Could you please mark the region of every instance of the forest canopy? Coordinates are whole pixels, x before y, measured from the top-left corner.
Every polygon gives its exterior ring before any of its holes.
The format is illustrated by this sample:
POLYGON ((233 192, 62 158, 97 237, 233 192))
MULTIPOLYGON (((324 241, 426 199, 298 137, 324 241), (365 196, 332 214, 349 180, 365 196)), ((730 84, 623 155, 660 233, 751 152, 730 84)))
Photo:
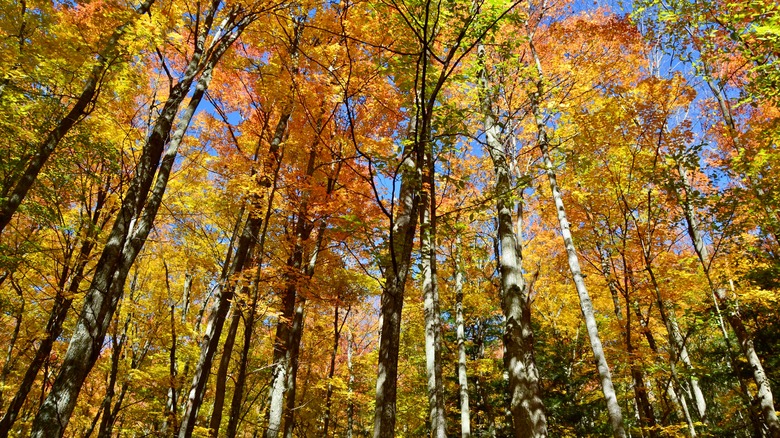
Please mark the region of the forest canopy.
POLYGON ((0 396, 0 437, 438 437, 780 437, 774 394, 780 389, 780 5, 773 0, 142 0, 1 0, 0 5, 0 396))

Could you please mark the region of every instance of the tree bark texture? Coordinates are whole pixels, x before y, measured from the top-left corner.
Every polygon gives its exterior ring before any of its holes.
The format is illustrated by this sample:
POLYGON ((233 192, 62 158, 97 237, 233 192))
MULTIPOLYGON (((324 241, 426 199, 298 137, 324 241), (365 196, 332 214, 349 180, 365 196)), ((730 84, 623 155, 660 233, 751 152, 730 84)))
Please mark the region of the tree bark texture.
MULTIPOLYGON (((535 363, 530 303, 527 286, 522 274, 522 248, 513 226, 513 205, 511 198, 515 190, 512 185, 509 165, 501 133, 492 113, 492 104, 489 97, 487 72, 483 66, 481 87, 486 141, 486 147, 493 163, 496 181, 495 190, 497 197, 496 206, 498 227, 497 232, 499 246, 498 263, 501 280, 501 293, 502 309, 505 317, 504 346, 504 361, 509 380, 510 411, 512 415, 513 436, 517 438, 547 437, 547 422, 543 402, 540 395, 539 373, 535 363)), ((484 47, 479 46, 479 54, 484 60, 484 47)))
POLYGON ((566 252, 571 273, 578 295, 583 316, 585 320, 587 331, 600 376, 602 389, 607 403, 608 414, 613 433, 616 438, 625 438, 626 434, 623 424, 622 412, 613 385, 611 372, 600 339, 593 306, 581 270, 578 257, 568 221, 563 198, 558 185, 554 167, 550 154, 545 122, 540 106, 539 100, 544 94, 544 76, 540 61, 532 41, 530 45, 537 72, 536 89, 531 102, 532 110, 537 129, 537 142, 543 161, 543 165, 547 174, 556 210, 561 234, 566 252))
POLYGON ((461 438, 471 438, 471 433, 467 368, 467 361, 465 343, 465 327, 463 309, 463 296, 464 270, 461 254, 462 239, 459 233, 456 238, 454 260, 455 258, 455 274, 454 289, 456 300, 456 337, 458 348, 458 373, 459 391, 461 434, 461 438))
POLYGON ((378 356, 377 379, 373 438, 393 438, 395 434, 397 384, 401 318, 406 281, 410 268, 420 200, 417 191, 417 162, 411 156, 404 154, 401 170, 401 185, 398 206, 391 225, 389 240, 389 258, 384 267, 385 282, 380 303, 381 332, 378 356))
POLYGON ((435 202, 432 180, 425 185, 430 191, 423 189, 420 213, 421 257, 420 268, 422 276, 422 283, 425 325, 425 345, 427 384, 429 407, 429 420, 431 424, 431 435, 436 438, 446 438, 446 427, 441 357, 441 326, 439 301, 436 272, 435 236, 431 211, 435 202))
MULTIPOLYGON (((206 38, 205 33, 199 36, 198 47, 181 80, 174 86, 144 146, 131 184, 125 196, 99 261, 92 281, 85 298, 85 302, 59 372, 34 421, 31 436, 38 438, 61 437, 73 411, 80 388, 99 355, 107 329, 122 294, 129 270, 144 244, 158 210, 182 139, 210 81, 215 64, 250 21, 245 18, 234 24, 223 38, 213 44, 209 59, 203 64, 200 57, 206 38), (195 90, 172 137, 171 130, 176 115, 197 74, 202 69, 202 73, 195 90)), ((215 3, 211 15, 217 12, 215 3)))

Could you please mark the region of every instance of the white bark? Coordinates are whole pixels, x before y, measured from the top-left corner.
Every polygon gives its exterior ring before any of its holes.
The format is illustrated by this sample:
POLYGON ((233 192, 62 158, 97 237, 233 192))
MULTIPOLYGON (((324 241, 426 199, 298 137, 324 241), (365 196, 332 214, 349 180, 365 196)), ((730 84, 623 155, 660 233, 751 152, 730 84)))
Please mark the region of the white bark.
POLYGON ((420 226, 421 239, 421 260, 420 267, 423 280, 422 284, 424 303, 425 329, 425 345, 427 384, 429 405, 429 419, 431 423, 431 435, 436 438, 446 438, 446 429, 440 348, 441 342, 441 329, 438 292, 435 261, 435 250, 434 245, 435 239, 433 235, 429 203, 435 202, 435 198, 430 200, 424 196, 420 226))
POLYGON ((539 99, 544 95, 543 79, 544 75, 538 55, 531 40, 530 46, 538 76, 536 89, 531 103, 538 134, 537 144, 541 153, 545 170, 547 174, 558 218, 561 234, 567 254, 568 262, 572 276, 579 298, 581 309, 601 380, 601 385, 607 404, 608 413, 614 436, 618 438, 626 438, 626 433, 623 426, 622 412, 618 403, 612 380, 611 372, 607 362, 599 336, 594 310, 581 270, 578 257, 568 221, 562 196, 559 189, 553 163, 550 155, 545 123, 541 111, 539 99))
POLYGON ((464 319, 463 310, 463 293, 464 269, 460 251, 462 243, 460 233, 456 238, 454 260, 455 258, 455 273, 454 290, 456 298, 456 333, 458 349, 458 371, 461 426, 461 438, 470 438, 471 434, 469 401, 465 339, 464 319))
MULTIPOLYGON (((501 136, 500 129, 493 116, 489 97, 487 72, 483 65, 480 82, 487 149, 493 163, 496 181, 495 185, 498 228, 497 233, 499 245, 498 263, 501 277, 501 292, 502 310, 505 316, 504 345, 505 353, 504 360, 506 376, 509 382, 510 410, 514 436, 518 438, 523 437, 547 437, 547 424, 544 406, 540 396, 539 376, 535 361, 528 289, 522 274, 522 248, 518 236, 514 230, 512 216, 513 205, 510 198, 514 191, 511 182, 510 169, 501 136)), ((480 57, 484 59, 484 47, 480 45, 478 49, 480 57)))

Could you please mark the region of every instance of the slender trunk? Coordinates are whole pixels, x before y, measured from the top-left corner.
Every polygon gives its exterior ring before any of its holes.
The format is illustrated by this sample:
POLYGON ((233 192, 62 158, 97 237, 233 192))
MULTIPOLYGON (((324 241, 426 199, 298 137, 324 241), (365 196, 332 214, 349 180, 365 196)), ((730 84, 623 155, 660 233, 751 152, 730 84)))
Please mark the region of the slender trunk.
POLYGON ((129 21, 122 24, 115 29, 101 52, 97 55, 97 63, 92 69, 81 93, 73 106, 66 116, 57 123, 56 127, 48 133, 45 140, 37 146, 35 153, 27 164, 23 173, 16 181, 16 185, 1 197, 0 206, 0 235, 2 233, 37 178, 41 170, 62 139, 81 118, 88 114, 90 107, 97 98, 99 87, 109 65, 117 55, 119 48, 119 41, 130 25, 139 17, 147 13, 155 0, 147 0, 135 11, 136 15, 129 21))
MULTIPOLYGON (((121 335, 115 334, 112 339, 111 362, 111 367, 109 373, 109 377, 106 388, 106 393, 101 404, 100 410, 103 414, 98 431, 98 438, 109 437, 111 427, 115 419, 112 410, 112 404, 115 393, 116 384, 119 367, 127 337, 127 332, 130 321, 129 315, 123 326, 121 335)), ((116 321, 117 326, 120 321, 116 321)))
MULTIPOLYGON (((248 361, 252 343, 256 318, 257 304, 259 299, 262 262, 265 251, 265 242, 270 218, 273 208, 273 202, 277 185, 279 169, 281 161, 278 155, 278 148, 272 148, 271 156, 276 162, 276 166, 273 172, 274 176, 271 185, 271 190, 268 200, 257 252, 256 269, 252 287, 252 298, 245 315, 243 345, 239 360, 237 375, 235 379, 235 384, 226 433, 226 437, 235 438, 241 415, 241 410, 243 399, 243 394, 246 382, 248 361)), ((277 133, 280 139, 285 130, 281 129, 277 133)), ((271 168, 270 160, 266 162, 271 168)))
MULTIPOLYGON (((75 406, 78 394, 89 372, 98 358, 108 326, 123 292, 125 282, 130 268, 144 244, 160 205, 180 143, 209 83, 215 63, 238 36, 249 19, 242 19, 225 38, 219 41, 206 66, 200 65, 199 56, 194 56, 181 81, 171 89, 170 96, 156 122, 152 133, 144 146, 132 181, 109 236, 84 302, 84 307, 77 323, 61 367, 50 392, 38 413, 32 427, 32 436, 37 438, 62 436, 75 406), (173 137, 170 133, 174 118, 194 79, 201 66, 204 70, 173 137), (168 147, 163 154, 167 142, 168 147)), ((205 33, 199 37, 199 46, 204 47, 205 33)), ((212 14, 217 12, 214 6, 212 14)))
POLYGON ((265 241, 277 185, 282 153, 280 148, 287 129, 287 124, 291 115, 291 109, 287 108, 283 112, 276 126, 273 137, 270 142, 268 156, 264 159, 261 171, 257 175, 258 184, 264 188, 270 188, 270 193, 266 202, 262 193, 253 202, 253 210, 252 215, 259 215, 262 208, 265 208, 265 215, 262 219, 263 227, 259 240, 259 247, 257 253, 256 271, 252 286, 252 300, 246 316, 242 351, 240 356, 234 392, 231 402, 230 414, 226 434, 230 438, 235 437, 239 423, 247 372, 247 368, 256 315, 256 308, 259 297, 260 278, 262 262, 265 251, 265 241))
MULTIPOLYGON (((6 384, 6 381, 13 365, 14 359, 13 351, 14 351, 22 323, 23 317, 25 313, 25 303, 23 294, 19 288, 18 293, 21 302, 14 318, 15 320, 15 324, 7 350, 6 356, 0 376, 0 409, 2 408, 3 396, 3 390, 6 384)), ((0 429, 2 426, 0 423, 0 429)))
MULTIPOLYGON (((511 182, 510 171, 499 126, 494 119, 491 102, 488 93, 488 81, 487 72, 483 65, 481 84, 483 111, 487 148, 494 166, 496 182, 495 189, 497 196, 497 216, 498 226, 497 233, 499 244, 498 264, 501 280, 502 309, 506 320, 504 335, 504 361, 509 380, 510 409, 513 427, 513 435, 518 438, 547 437, 547 423, 540 391, 539 375, 535 362, 529 291, 522 273, 522 248, 519 236, 514 232, 512 213, 513 207, 511 199, 515 192, 511 182)), ((484 46, 478 48, 480 57, 484 60, 484 46)))
MULTIPOLYGON (((338 352, 339 343, 341 338, 341 333, 339 321, 339 307, 337 303, 334 308, 334 316, 333 323, 334 335, 329 368, 328 375, 328 384, 326 394, 323 431, 323 437, 328 438, 329 430, 331 416, 332 400, 334 389, 332 383, 336 369, 336 359, 338 352)), ((344 318, 345 322, 349 312, 349 308, 344 318)))
POLYGON ((294 419, 297 384, 296 386, 300 352, 300 347, 304 325, 304 313, 306 301, 305 297, 300 297, 296 306, 291 330, 289 336, 289 360, 288 362, 289 370, 287 374, 287 387, 286 404, 284 412, 284 438, 293 438, 294 419))
POLYGON ((250 215, 245 224, 233 258, 232 264, 226 275, 222 279, 215 292, 216 297, 213 309, 209 316, 205 333, 201 342, 201 353, 190 388, 183 419, 178 434, 180 438, 187 438, 191 436, 204 395, 214 357, 216 353, 224 324, 234 296, 234 291, 237 286, 231 281, 231 277, 242 270, 247 261, 249 253, 254 245, 260 225, 259 220, 250 215))
POLYGON ((98 191, 95 208, 90 215, 88 229, 83 240, 72 271, 66 267, 63 271, 61 278, 58 292, 55 297, 53 306, 46 326, 45 337, 41 340, 33 358, 26 370, 19 388, 10 403, 0 423, 0 438, 6 438, 29 394, 41 368, 49 357, 54 344, 61 334, 63 326, 74 297, 79 291, 91 253, 95 246, 95 239, 100 228, 99 223, 105 203, 108 191, 107 187, 98 191), (70 283, 65 290, 65 285, 68 275, 71 275, 70 283))
MULTIPOLYGON (((618 284, 613 277, 608 256, 601 244, 597 243, 596 248, 599 255, 602 272, 613 299, 614 312, 622 327, 622 333, 625 341, 628 364, 633 383, 634 397, 641 426, 648 429, 650 437, 657 437, 659 432, 655 429, 656 423, 656 418, 651 405, 645 381, 644 372, 636 361, 637 353, 633 344, 631 333, 631 312, 626 312, 624 320, 619 301, 617 298, 620 291, 618 284)), ((623 294, 627 303, 630 302, 630 292, 634 287, 629 288, 629 285, 633 286, 633 281, 629 279, 623 289, 623 294)), ((632 275, 631 270, 626 270, 625 275, 632 275)), ((601 233, 597 232, 597 237, 601 240, 601 233)), ((591 219, 589 212, 587 217, 591 219)))
POLYGON ((212 413, 209 425, 209 432, 211 437, 218 437, 223 411, 225 397, 226 385, 232 353, 235 343, 235 339, 242 314, 238 306, 235 306, 233 316, 225 340, 216 378, 216 385, 214 395, 214 400, 212 413))
MULTIPOLYGON (((269 397, 268 426, 264 434, 264 438, 276 438, 281 431, 287 432, 286 427, 292 427, 292 410, 285 408, 285 396, 289 391, 294 393, 295 377, 297 370, 297 358, 303 326, 303 320, 297 321, 299 316, 295 305, 298 289, 295 276, 302 272, 305 274, 307 268, 303 268, 303 245, 310 237, 312 228, 307 219, 307 202, 305 198, 298 212, 294 227, 295 231, 293 250, 287 264, 292 276, 287 279, 288 284, 282 298, 282 309, 277 326, 274 347, 274 372, 269 397)), ((311 149, 307 169, 307 177, 311 176, 314 170, 314 160, 316 156, 316 143, 311 149)), ((313 253, 316 261, 316 248, 313 253)), ((294 398, 292 402, 294 407, 294 398)))
POLYGON ((414 159, 405 152, 401 168, 401 188, 395 216, 391 218, 391 225, 389 239, 389 254, 383 270, 385 282, 380 303, 381 332, 378 359, 373 438, 391 438, 395 437, 396 403, 401 318, 406 280, 411 266, 411 256, 417 225, 418 212, 420 201, 417 191, 418 182, 415 181, 417 168, 417 150, 413 150, 414 159))
MULTIPOLYGON (((678 166, 682 182, 682 194, 680 198, 688 227, 688 232, 708 282, 715 307, 719 317, 721 316, 721 308, 725 308, 725 318, 734 332, 741 351, 750 366, 754 380, 758 389, 756 397, 765 423, 773 438, 780 438, 780 424, 775 409, 772 391, 761 361, 756 352, 752 339, 747 330, 735 305, 728 297, 724 288, 719 288, 715 285, 710 270, 710 257, 690 199, 691 187, 684 167, 678 166)), ((721 319, 720 322, 730 356, 731 351, 729 338, 721 319)))
MULTIPOLYGON (((482 408, 485 413, 488 428, 487 435, 492 438, 496 438, 495 415, 486 388, 482 381, 484 377, 477 375, 475 379, 475 391, 480 397, 482 404, 482 408)), ((478 347, 477 359, 481 360, 485 358, 485 334, 483 330, 479 330, 479 334, 475 337, 478 347)))
MULTIPOLYGON (((618 438, 626 438, 626 433, 623 427, 622 413, 613 386, 611 372, 608 365, 599 336, 594 309, 584 281, 565 210, 563 200, 558 187, 553 165, 544 136, 540 130, 540 138, 539 145, 543 158, 557 212, 562 237, 567 254, 570 269, 579 298, 581 310, 584 317, 589 338, 601 380, 602 389, 607 402, 608 413, 614 436, 618 438)), ((537 118, 537 123, 540 129, 545 129, 541 118, 537 118)))
MULTIPOLYGON (((432 179, 432 175, 426 174, 426 187, 422 190, 420 228, 421 256, 420 269, 422 276, 422 286, 424 302, 426 370, 429 407, 429 420, 431 424, 431 435, 435 438, 446 438, 446 429, 441 362, 441 326, 436 272, 434 220, 431 210, 435 208, 434 185, 432 179)), ((426 152, 426 160, 430 162, 430 156, 426 152)), ((426 173, 433 172, 429 169, 426 173)))
MULTIPOLYGON (((177 410, 178 402, 177 398, 178 394, 177 389, 177 377, 178 373, 177 360, 177 339, 175 317, 175 305, 172 303, 170 307, 171 348, 169 354, 169 385, 166 403, 165 419, 160 429, 161 435, 168 436, 169 423, 172 430, 177 430, 177 420, 178 414, 177 410)), ((191 277, 187 273, 185 276, 185 302, 184 306, 186 311, 189 289, 191 285, 191 277)))
POLYGON ((347 430, 346 434, 347 438, 353 438, 354 420, 354 416, 355 412, 353 399, 354 395, 354 374, 352 358, 353 356, 353 336, 351 330, 348 329, 347 348, 347 366, 348 370, 347 393, 348 402, 347 411, 347 430))
MULTIPOLYGON (((663 390, 667 393, 677 409, 680 416, 684 418, 688 427, 689 435, 693 438, 697 436, 694 423, 689 410, 685 397, 678 397, 675 387, 679 382, 677 375, 675 363, 671 362, 671 378, 662 386, 663 390)), ((653 334, 647 324, 647 321, 642 314, 638 304, 635 300, 633 304, 629 303, 633 310, 639 321, 642 333, 645 337, 648 343, 650 349, 657 357, 659 354, 658 347, 653 334)))
MULTIPOLYGON (((645 243, 645 240, 640 235, 639 239, 642 246, 643 256, 646 271, 649 275, 662 321, 667 329, 669 340, 672 366, 675 367, 675 363, 679 360, 691 374, 694 369, 687 350, 686 341, 679 328, 672 303, 662 297, 659 285, 654 272, 649 254, 649 249, 645 243)), ((702 422, 706 421, 706 403, 697 378, 692 374, 687 381, 687 391, 691 394, 693 399, 696 403, 697 411, 702 422)))
POLYGON ((647 386, 646 388, 644 373, 636 361, 637 354, 633 345, 631 337, 631 314, 627 311, 624 332, 630 372, 633 382, 635 400, 637 405, 641 423, 644 428, 649 428, 649 437, 659 437, 656 427, 656 419, 648 395, 647 386))
POLYGON ((290 356, 289 343, 295 310, 295 286, 288 286, 287 290, 282 298, 280 320, 277 326, 274 348, 274 370, 269 397, 268 425, 263 438, 276 438, 282 430, 282 423, 284 412, 284 399, 289 379, 288 375, 290 371, 290 356))
POLYGON ((456 238, 454 260, 455 258, 455 278, 454 285, 456 301, 456 333, 458 349, 458 371, 459 391, 461 430, 461 434, 462 438, 470 438, 471 433, 467 369, 467 361, 466 357, 464 320, 463 309, 463 293, 464 269, 460 251, 462 245, 460 233, 456 238))
POLYGON ((547 174, 556 210, 562 238, 566 252, 571 273, 578 295, 589 338, 601 380, 601 385, 607 404, 607 409, 614 437, 619 438, 626 438, 626 433, 623 426, 622 414, 613 385, 611 373, 600 339, 593 306, 580 267, 579 260, 571 233, 562 196, 558 186, 553 163, 550 154, 545 122, 541 109, 539 100, 544 96, 543 73, 540 61, 532 41, 530 45, 538 76, 536 93, 532 96, 531 106, 537 129, 537 144, 541 153, 545 170, 547 174))

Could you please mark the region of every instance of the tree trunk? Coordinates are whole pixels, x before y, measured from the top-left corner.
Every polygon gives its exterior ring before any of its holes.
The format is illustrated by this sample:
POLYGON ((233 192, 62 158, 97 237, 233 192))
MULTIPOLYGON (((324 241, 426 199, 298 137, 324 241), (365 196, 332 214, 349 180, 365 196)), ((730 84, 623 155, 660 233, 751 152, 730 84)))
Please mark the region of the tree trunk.
MULTIPOLYGON (((328 375, 328 385, 326 395, 323 432, 323 437, 328 438, 329 428, 332 412, 331 413, 332 403, 333 389, 332 381, 335 375, 336 369, 336 361, 341 335, 341 330, 351 310, 349 307, 344 315, 344 319, 339 325, 339 307, 337 303, 334 309, 333 330, 334 328, 334 336, 328 375)), ((347 342, 352 342, 349 338, 347 342)))
MULTIPOLYGON (((497 218, 498 226, 497 233, 499 244, 498 264, 501 280, 502 309, 506 320, 504 335, 504 364, 509 377, 510 410, 513 428, 513 436, 517 438, 547 437, 547 423, 540 391, 539 375, 535 363, 529 292, 528 288, 522 274, 522 247, 514 230, 512 214, 513 208, 511 198, 514 193, 507 159, 501 133, 492 113, 492 106, 488 92, 488 78, 486 69, 483 64, 480 87, 482 102, 487 149, 493 163, 496 181, 495 185, 497 218)), ((480 45, 478 49, 480 57, 484 60, 484 47, 480 45)))
POLYGON ((539 58, 532 41, 529 43, 537 72, 536 89, 531 99, 532 110, 537 129, 537 144, 541 153, 545 170, 547 174, 556 210, 562 238, 566 252, 571 273, 578 295, 589 338, 601 380, 601 385, 607 404, 607 409, 614 437, 619 438, 626 438, 626 433, 624 429, 621 409, 618 403, 612 380, 611 372, 607 362, 599 336, 594 310, 581 270, 578 257, 568 221, 562 196, 558 186, 553 163, 550 154, 545 122, 540 106, 539 100, 544 96, 543 73, 539 58))
MULTIPOLYGON (((17 294, 21 300, 21 303, 18 308, 14 317, 15 321, 14 327, 8 347, 5 360, 0 377, 0 409, 2 409, 3 395, 8 375, 10 374, 14 361, 14 349, 15 349, 25 312, 25 300, 21 288, 17 288, 17 294)), ((0 422, 0 427, 2 427, 2 422, 0 422)))
MULTIPOLYGON (((274 372, 269 397, 268 426, 264 438, 276 438, 281 430, 287 435, 287 428, 292 426, 292 410, 290 404, 294 407, 295 378, 297 373, 297 361, 303 327, 303 305, 306 299, 302 299, 298 310, 295 305, 298 291, 297 281, 300 274, 311 278, 318 251, 318 246, 314 249, 309 265, 303 267, 303 244, 310 238, 312 227, 308 220, 307 198, 305 194, 294 225, 295 232, 293 250, 287 264, 290 273, 287 280, 288 284, 282 299, 282 310, 277 327, 274 348, 274 372), (294 400, 288 401, 286 409, 284 403, 285 395, 290 391, 294 400)), ((306 174, 310 178, 315 170, 316 143, 311 147, 306 174)), ((319 234, 317 246, 321 243, 322 234, 319 234)))
MULTIPOLYGON (((679 380, 677 376, 676 367, 673 361, 670 365, 671 369, 671 377, 662 385, 662 389, 668 394, 675 406, 679 411, 680 416, 684 418, 688 427, 688 431, 691 438, 695 438, 697 435, 695 428, 685 397, 679 397, 675 388, 675 385, 679 386, 679 380)), ((659 354, 658 347, 652 332, 648 326, 647 321, 643 316, 638 304, 635 300, 632 304, 627 302, 627 306, 632 307, 636 316, 640 323, 641 330, 647 341, 650 349, 656 356, 659 354)))
MULTIPOLYGON (((622 327, 622 333, 625 341, 628 364, 633 383, 634 397, 641 426, 648 429, 650 437, 659 437, 656 427, 656 418, 649 399, 643 370, 636 362, 636 354, 631 335, 631 312, 626 312, 624 320, 618 298, 620 290, 617 282, 613 277, 609 258, 601 243, 596 242, 596 249, 599 255, 602 272, 613 300, 614 312, 622 327)), ((629 279, 622 290, 628 307, 631 297, 630 291, 633 290, 633 280, 629 279)), ((624 275, 629 276, 634 275, 627 269, 624 275)), ((597 232, 597 238, 602 239, 601 233, 597 232)), ((591 214, 587 212, 588 219, 592 221, 591 214)))
MULTIPOLYGON (((719 316, 721 307, 725 309, 725 317, 735 334, 741 350, 751 369, 753 377, 758 389, 756 397, 765 422, 773 438, 780 438, 780 422, 775 411, 773 396, 769 382, 760 359, 756 352, 751 338, 744 325, 734 303, 727 297, 725 288, 718 288, 713 281, 710 271, 710 257, 701 232, 690 197, 691 189, 685 169, 679 165, 682 187, 682 194, 680 198, 688 227, 688 233, 701 264, 709 285, 715 306, 719 316)), ((721 326, 728 348, 729 339, 724 326, 721 326)))
POLYGON ((254 329, 256 307, 259 297, 260 278, 262 262, 265 252, 265 243, 269 221, 273 208, 273 202, 276 191, 282 154, 280 148, 287 129, 287 124, 291 115, 291 108, 287 107, 282 113, 274 131, 274 135, 270 142, 268 156, 264 159, 262 168, 258 176, 259 185, 270 189, 267 202, 263 199, 264 195, 259 195, 253 201, 253 212, 249 215, 259 215, 260 209, 265 208, 265 215, 262 219, 263 227, 259 240, 259 247, 257 251, 257 267, 252 287, 252 300, 246 316, 245 323, 243 345, 239 363, 233 397, 231 403, 230 414, 226 434, 230 438, 235 437, 240 419, 241 409, 246 378, 248 361, 254 329))
MULTIPOLYGON (((622 413, 613 386, 611 372, 607 363, 598 332, 594 309, 583 278, 578 258, 569 226, 562 197, 559 191, 552 161, 550 157, 546 141, 540 131, 540 140, 539 145, 543 158, 557 212, 562 237, 567 254, 570 269, 579 298, 582 313, 584 317, 589 338, 601 380, 601 386, 607 402, 608 413, 614 436, 618 438, 625 438, 626 434, 623 425, 622 413)), ((537 124, 540 129, 544 129, 543 121, 538 117, 537 124)))
POLYGON ((74 105, 65 117, 58 122, 56 127, 48 133, 45 140, 37 146, 35 153, 28 163, 22 175, 17 179, 14 187, 0 197, 5 199, 0 202, 0 235, 8 224, 21 203, 36 180, 41 170, 62 139, 80 119, 89 113, 90 105, 94 103, 97 98, 99 87, 109 65, 117 55, 119 47, 118 43, 125 32, 134 20, 148 12, 155 0, 145 0, 136 11, 135 16, 115 29, 101 52, 97 55, 97 63, 92 69, 82 91, 74 105))
POLYGON ((255 218, 250 215, 244 226, 231 267, 222 279, 215 292, 216 297, 213 309, 209 316, 205 333, 201 342, 201 352, 190 389, 183 419, 178 434, 180 438, 187 438, 191 436, 204 395, 214 357, 220 340, 222 330, 237 286, 231 281, 231 277, 243 269, 247 261, 249 253, 254 245, 260 226, 259 219, 255 218))
POLYGON ((460 252, 462 244, 460 233, 456 238, 454 258, 455 262, 455 274, 454 289, 456 300, 456 336, 458 348, 458 371, 461 429, 461 434, 462 438, 471 438, 471 433, 467 369, 467 365, 463 308, 463 292, 464 268, 460 252))
MULTIPOLYGON (((160 205, 181 140, 207 88, 215 63, 238 36, 250 19, 245 18, 239 21, 225 37, 217 42, 214 51, 205 66, 201 65, 199 55, 194 55, 182 79, 171 89, 170 96, 156 122, 151 135, 144 146, 132 181, 113 226, 85 299, 84 307, 79 318, 61 367, 50 392, 38 413, 32 427, 32 437, 37 438, 62 437, 75 405, 78 394, 83 383, 99 355, 108 326, 123 292, 125 282, 130 268, 144 244, 160 205), (192 97, 172 138, 170 133, 174 118, 196 75, 203 67, 203 72, 192 97), (170 142, 163 155, 163 150, 170 137, 170 142)), ((199 37, 200 48, 205 42, 205 33, 199 37)))
POLYGON ((302 338, 304 323, 304 312, 306 301, 305 297, 300 297, 296 306, 291 329, 289 336, 289 360, 288 362, 289 370, 287 374, 287 387, 286 404, 284 412, 284 438, 293 438, 295 404, 297 385, 296 386, 300 352, 300 346, 302 338))
MULTIPOLYGON (((378 359, 373 438, 393 438, 395 434, 397 382, 401 319, 406 281, 410 269, 412 252, 417 225, 418 212, 420 201, 417 191, 418 181, 416 181, 417 161, 407 154, 406 150, 401 167, 401 187, 397 206, 398 210, 391 219, 389 241, 389 254, 383 268, 385 282, 380 303, 381 332, 378 359)), ((413 150, 413 155, 416 159, 417 151, 413 150)))
MULTIPOLYGON (((431 424, 431 436, 435 438, 446 438, 446 423, 445 419, 441 356, 441 328, 439 302, 436 272, 434 217, 432 212, 435 208, 434 186, 431 173, 433 169, 428 169, 425 177, 427 181, 422 192, 420 214, 420 227, 421 257, 420 268, 422 279, 425 325, 425 345, 427 384, 429 407, 429 420, 431 424)), ((431 163, 430 154, 426 153, 426 161, 431 163)))
POLYGON ((234 306, 234 313, 225 340, 216 378, 216 385, 214 395, 213 409, 209 425, 209 430, 210 436, 215 438, 219 436, 219 432, 223 411, 225 398, 226 384, 233 350, 239 324, 241 320, 241 312, 237 306, 234 306))
POLYGON ((86 233, 84 237, 72 271, 68 267, 64 267, 52 310, 46 326, 45 336, 41 340, 35 355, 26 370, 19 388, 0 422, 0 438, 6 438, 29 394, 41 368, 48 358, 55 342, 60 336, 66 318, 74 297, 79 291, 90 256, 95 246, 95 240, 101 228, 100 223, 109 187, 100 188, 96 197, 96 204, 90 215, 86 233), (66 291, 65 286, 69 275, 71 278, 66 291))
POLYGON ((347 419, 347 430, 346 434, 347 438, 353 438, 354 420, 354 403, 353 399, 354 393, 354 374, 352 358, 353 356, 353 336, 351 331, 348 327, 347 352, 347 361, 348 375, 347 389, 348 393, 347 419))

